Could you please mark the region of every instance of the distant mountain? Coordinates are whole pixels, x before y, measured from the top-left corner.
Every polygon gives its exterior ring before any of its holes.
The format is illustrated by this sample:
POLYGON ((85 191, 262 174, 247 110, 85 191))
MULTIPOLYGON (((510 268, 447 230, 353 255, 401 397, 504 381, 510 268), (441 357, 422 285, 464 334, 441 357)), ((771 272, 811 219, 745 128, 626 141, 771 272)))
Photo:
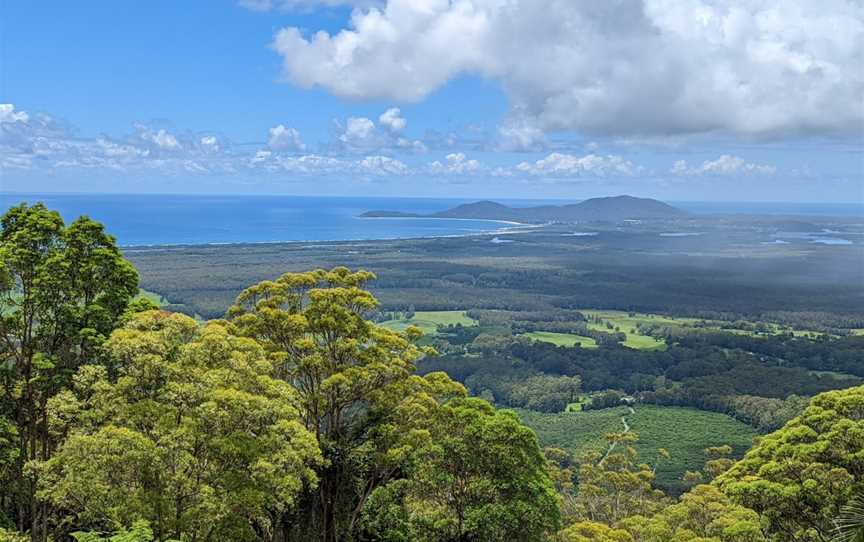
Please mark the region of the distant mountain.
POLYGON ((658 200, 621 195, 623 196, 592 198, 573 205, 554 206, 550 205, 522 208, 509 207, 492 201, 482 201, 461 205, 441 212, 425 215, 387 211, 370 211, 360 216, 372 218, 403 217, 444 218, 499 220, 529 223, 546 222, 608 221, 613 222, 629 219, 668 219, 684 216, 686 212, 658 200))

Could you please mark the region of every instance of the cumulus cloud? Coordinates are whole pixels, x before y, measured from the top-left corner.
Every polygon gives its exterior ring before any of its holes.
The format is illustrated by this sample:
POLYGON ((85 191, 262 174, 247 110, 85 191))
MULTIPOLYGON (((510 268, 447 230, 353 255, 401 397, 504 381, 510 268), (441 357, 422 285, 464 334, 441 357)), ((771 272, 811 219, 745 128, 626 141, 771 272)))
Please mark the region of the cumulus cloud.
POLYGON ((357 162, 357 168, 360 173, 381 176, 402 176, 411 173, 411 169, 404 163, 399 160, 385 156, 368 156, 357 162))
POLYGON ((554 177, 593 177, 632 176, 641 171, 640 167, 620 156, 614 155, 606 155, 590 154, 579 156, 563 153, 552 153, 547 156, 534 162, 521 162, 515 168, 516 172, 533 176, 554 177))
POLYGON ((212 135, 207 136, 202 136, 199 141, 200 147, 206 152, 218 152, 220 148, 219 142, 217 137, 212 135))
POLYGON ((772 175, 776 173, 776 167, 771 165, 748 162, 739 157, 725 154, 714 160, 705 160, 701 165, 690 167, 685 160, 679 160, 674 163, 671 172, 676 175, 683 176, 690 176, 713 175, 721 176, 744 175, 772 175))
POLYGON ((482 169, 480 162, 475 159, 468 159, 464 153, 451 153, 445 156, 445 162, 437 161, 430 163, 429 168, 432 173, 439 174, 455 174, 459 175, 476 173, 482 169))
POLYGON ((170 133, 165 129, 161 128, 157 130, 152 129, 146 125, 136 124, 137 133, 137 137, 143 142, 159 150, 168 151, 176 151, 181 149, 181 145, 176 136, 170 133))
POLYGON ((407 120, 401 116, 401 112, 399 108, 394 107, 387 110, 379 116, 379 124, 391 132, 397 133, 404 129, 407 125, 407 120))
POLYGON ((344 124, 336 123, 342 132, 336 137, 341 147, 346 150, 358 152, 363 152, 387 150, 421 153, 427 151, 426 146, 422 141, 409 139, 400 135, 407 125, 407 120, 403 117, 399 108, 390 108, 381 114, 378 119, 378 125, 371 119, 364 117, 349 117, 344 124))
POLYGON ((0 124, 28 123, 29 119, 29 116, 27 112, 21 111, 16 111, 14 104, 0 104, 0 124))
POLYGON ((511 121, 499 127, 498 132, 498 142, 497 149, 505 151, 538 151, 547 147, 547 140, 545 134, 542 129, 534 125, 523 122, 517 122, 511 121))
POLYGON ((288 151, 305 150, 306 146, 302 140, 299 131, 294 128, 288 127, 280 124, 269 129, 268 147, 273 150, 280 151, 288 151))
POLYGON ((378 148, 384 145, 384 139, 377 129, 373 121, 364 117, 349 117, 346 122, 344 130, 338 137, 339 141, 346 147, 350 149, 371 149, 378 148))
POLYGON ((864 116, 864 10, 858 0, 746 0, 625 0, 613 2, 576 2, 569 0, 429 0, 388 0, 384 6, 353 10, 349 27, 333 34, 321 31, 306 36, 295 26, 278 31, 272 45, 283 58, 284 75, 302 87, 322 87, 341 97, 418 101, 456 76, 471 74, 498 80, 511 100, 511 116, 545 131, 574 129, 593 134, 624 136, 660 136, 713 132, 762 137, 783 137, 791 134, 859 135, 864 116))

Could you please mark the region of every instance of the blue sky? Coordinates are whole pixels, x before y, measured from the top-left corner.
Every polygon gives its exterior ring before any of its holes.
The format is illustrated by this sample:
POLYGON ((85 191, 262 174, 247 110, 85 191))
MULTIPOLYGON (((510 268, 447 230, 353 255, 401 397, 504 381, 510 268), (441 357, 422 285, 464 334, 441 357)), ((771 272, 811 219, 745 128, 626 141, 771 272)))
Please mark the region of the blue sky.
POLYGON ((575 198, 623 193, 682 200, 864 201, 864 54, 862 6, 851 0, 808 1, 635 0, 612 3, 524 0, 201 0, 181 2, 5 2, 0 10, 0 189, 10 191, 236 193, 575 198))

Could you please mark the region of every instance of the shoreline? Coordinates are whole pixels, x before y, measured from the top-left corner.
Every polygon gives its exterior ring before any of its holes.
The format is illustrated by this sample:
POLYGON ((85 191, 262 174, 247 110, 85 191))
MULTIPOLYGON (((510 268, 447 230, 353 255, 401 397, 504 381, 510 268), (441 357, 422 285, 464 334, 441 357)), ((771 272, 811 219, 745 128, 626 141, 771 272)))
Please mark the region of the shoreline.
POLYGON ((426 220, 444 220, 467 221, 477 221, 501 223, 514 225, 527 226, 532 226, 537 224, 524 223, 513 221, 494 219, 472 218, 454 218, 448 217, 426 216, 382 216, 378 217, 374 216, 356 216, 355 219, 372 220, 409 220, 413 219, 426 220))
MULTIPOLYGON (((122 250, 150 250, 207 247, 226 247, 270 245, 296 245, 313 244, 317 246, 330 246, 340 244, 347 244, 398 241, 444 239, 484 236, 508 235, 526 233, 532 230, 546 226, 548 224, 526 224, 503 221, 493 221, 489 222, 498 222, 512 224, 512 227, 458 234, 375 238, 338 239, 326 240, 294 240, 272 241, 242 241, 164 244, 147 244, 117 245, 122 250)), ((450 220, 476 220, 474 219, 446 219, 450 220)), ((371 218, 391 218, 389 217, 367 217, 371 218)))

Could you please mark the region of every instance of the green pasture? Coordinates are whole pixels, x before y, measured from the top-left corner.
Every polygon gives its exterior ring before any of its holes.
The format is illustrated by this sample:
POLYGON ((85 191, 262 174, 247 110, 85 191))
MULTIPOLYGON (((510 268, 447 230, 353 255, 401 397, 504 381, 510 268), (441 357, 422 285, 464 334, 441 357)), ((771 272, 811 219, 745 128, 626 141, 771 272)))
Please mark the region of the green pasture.
POLYGON ((598 346, 595 340, 592 338, 573 334, 541 331, 536 331, 522 334, 521 336, 528 337, 534 340, 550 343, 559 346, 571 347, 578 344, 583 348, 597 348, 598 346))
POLYGON ((467 316, 466 311, 416 311, 411 319, 400 318, 384 321, 379 325, 398 331, 402 331, 411 326, 415 326, 421 329, 423 333, 428 335, 435 334, 439 325, 443 326, 460 324, 464 326, 472 326, 477 325, 477 321, 467 316))

